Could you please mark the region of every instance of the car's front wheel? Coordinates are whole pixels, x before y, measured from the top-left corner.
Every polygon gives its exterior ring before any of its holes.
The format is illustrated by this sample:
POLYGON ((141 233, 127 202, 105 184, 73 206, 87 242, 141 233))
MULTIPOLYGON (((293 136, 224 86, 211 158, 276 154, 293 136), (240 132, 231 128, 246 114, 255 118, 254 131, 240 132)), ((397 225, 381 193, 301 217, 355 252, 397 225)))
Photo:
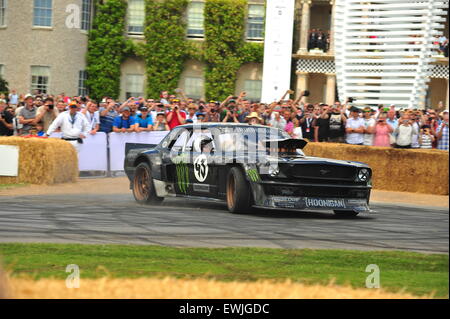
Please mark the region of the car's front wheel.
POLYGON ((132 189, 134 197, 137 202, 141 204, 157 204, 161 202, 165 198, 157 196, 152 178, 151 171, 149 164, 145 162, 142 162, 136 167, 134 176, 133 185, 132 189))
POLYGON ((247 213, 251 211, 252 205, 252 200, 251 189, 242 171, 239 167, 232 167, 228 174, 226 190, 228 210, 232 213, 247 213))
POLYGON ((338 217, 348 218, 351 217, 355 217, 360 213, 352 210, 348 211, 344 211, 334 210, 334 214, 338 217))

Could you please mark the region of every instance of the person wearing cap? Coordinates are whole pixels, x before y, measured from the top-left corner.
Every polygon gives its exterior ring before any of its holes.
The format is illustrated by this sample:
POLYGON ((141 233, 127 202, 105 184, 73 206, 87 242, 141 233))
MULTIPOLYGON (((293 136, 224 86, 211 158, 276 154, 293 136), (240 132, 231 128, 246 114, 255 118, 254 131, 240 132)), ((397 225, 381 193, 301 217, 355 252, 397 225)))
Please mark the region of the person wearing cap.
POLYGON ((149 109, 145 106, 144 106, 140 108, 140 113, 135 116, 136 125, 135 123, 135 131, 137 132, 148 131, 152 131, 153 129, 153 123, 152 116, 149 115, 149 109))
POLYGON ((204 113, 198 113, 196 114, 197 120, 196 124, 197 123, 203 123, 207 122, 206 119, 206 114, 204 113))
POLYGON ((363 116, 365 129, 364 132, 364 140, 363 145, 370 146, 374 145, 373 144, 375 129, 376 122, 374 118, 372 118, 372 109, 369 107, 365 107, 363 110, 363 116))
POLYGON ((130 107, 126 106, 122 108, 122 114, 116 117, 115 117, 113 125, 113 132, 120 133, 134 132, 135 130, 135 121, 134 117, 131 116, 131 112, 130 107))
POLYGON ((78 112, 79 107, 76 101, 72 101, 69 105, 69 110, 66 112, 60 113, 56 118, 51 124, 46 133, 46 136, 50 136, 56 129, 60 128, 62 133, 62 139, 66 140, 74 146, 77 151, 79 150, 79 144, 83 143, 82 139, 83 140, 89 133, 90 126, 86 118, 82 113, 78 112))
POLYGON ((353 106, 350 109, 350 117, 346 123, 346 143, 354 145, 363 145, 364 141, 365 124, 364 119, 359 116, 361 111, 359 108, 353 106))
POLYGON ((250 114, 245 117, 245 119, 248 123, 250 125, 254 125, 261 124, 261 123, 263 120, 258 114, 257 112, 251 112, 250 114))
POLYGON ((29 135, 33 129, 36 124, 35 120, 37 112, 37 108, 34 104, 33 98, 31 94, 27 94, 25 97, 25 106, 18 111, 17 115, 19 122, 19 124, 23 125, 20 131, 20 135, 29 135))
POLYGON ((156 119, 153 126, 153 130, 156 131, 169 131, 170 129, 170 128, 166 120, 166 116, 165 112, 161 112, 157 113, 156 119))
POLYGON ((153 123, 156 123, 157 116, 160 112, 161 113, 165 114, 166 113, 165 109, 165 105, 162 103, 158 103, 160 102, 152 104, 154 105, 150 109, 150 114, 152 118, 153 123))

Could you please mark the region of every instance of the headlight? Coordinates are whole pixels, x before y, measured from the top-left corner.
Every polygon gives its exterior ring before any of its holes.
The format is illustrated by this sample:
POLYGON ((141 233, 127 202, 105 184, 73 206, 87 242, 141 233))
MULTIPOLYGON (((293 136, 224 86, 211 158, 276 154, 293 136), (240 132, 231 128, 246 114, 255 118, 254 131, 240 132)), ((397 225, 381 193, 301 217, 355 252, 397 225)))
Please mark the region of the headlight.
POLYGON ((359 170, 357 176, 357 181, 362 182, 368 182, 370 180, 371 174, 369 169, 363 168, 359 170))

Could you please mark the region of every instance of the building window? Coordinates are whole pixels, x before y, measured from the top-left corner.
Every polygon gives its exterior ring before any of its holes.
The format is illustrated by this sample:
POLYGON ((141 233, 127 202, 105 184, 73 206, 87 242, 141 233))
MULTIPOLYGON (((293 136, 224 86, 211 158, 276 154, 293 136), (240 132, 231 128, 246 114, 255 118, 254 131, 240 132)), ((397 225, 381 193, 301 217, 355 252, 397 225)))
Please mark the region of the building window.
POLYGON ((6 0, 0 0, 0 26, 5 26, 6 24, 6 0))
POLYGON ((52 0, 34 0, 34 5, 33 24, 34 26, 38 26, 51 27, 52 25, 52 0))
POLYGON ((93 6, 92 0, 84 0, 82 1, 81 20, 81 29, 87 31, 91 29, 92 14, 92 10, 93 6))
POLYGON ((2 64, 0 64, 0 77, 4 79, 4 65, 2 64))
POLYGON ((134 74, 127 74, 126 77, 125 89, 126 91, 126 99, 130 98, 131 97, 143 97, 144 77, 144 75, 134 74))
POLYGON ((250 4, 249 9, 247 23, 247 39, 254 40, 263 40, 264 22, 264 5, 250 4))
POLYGON ((187 37, 204 37, 204 14, 203 16, 204 8, 204 2, 190 2, 188 6, 187 13, 187 37))
POLYGON ((88 91, 86 87, 87 73, 85 70, 80 70, 82 71, 79 71, 78 91, 78 95, 81 96, 86 96, 88 95, 88 91))
POLYGON ((31 90, 32 94, 35 90, 38 90, 40 94, 41 93, 48 93, 49 80, 50 74, 50 67, 44 66, 32 66, 31 69, 31 90))
POLYGON ((185 90, 187 97, 189 97, 195 99, 199 99, 202 97, 203 93, 204 82, 202 78, 200 77, 186 77, 185 80, 185 90))
POLYGON ((133 34, 142 34, 144 29, 145 9, 145 5, 144 0, 130 0, 128 3, 128 33, 133 34))
POLYGON ((244 90, 247 94, 246 93, 247 98, 253 101, 257 101, 257 102, 261 100, 262 85, 262 81, 260 80, 245 80, 244 85, 244 90))

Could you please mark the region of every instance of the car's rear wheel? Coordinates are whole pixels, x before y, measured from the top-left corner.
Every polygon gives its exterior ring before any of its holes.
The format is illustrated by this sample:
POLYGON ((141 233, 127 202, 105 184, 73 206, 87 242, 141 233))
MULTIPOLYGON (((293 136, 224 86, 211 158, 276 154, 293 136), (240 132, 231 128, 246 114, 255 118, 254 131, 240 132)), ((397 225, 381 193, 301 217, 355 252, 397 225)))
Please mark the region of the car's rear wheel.
POLYGON ((359 213, 360 212, 352 211, 344 211, 334 210, 334 214, 338 217, 348 218, 352 217, 356 217, 359 213))
POLYGON ((151 171, 149 164, 145 162, 141 162, 136 168, 134 176, 133 185, 132 189, 135 200, 139 203, 144 204, 157 204, 161 202, 165 198, 157 196, 152 178, 151 171))
POLYGON ((250 185, 247 181, 241 169, 237 167, 232 167, 228 174, 226 190, 228 210, 232 213, 247 213, 251 211, 253 203, 250 185))

